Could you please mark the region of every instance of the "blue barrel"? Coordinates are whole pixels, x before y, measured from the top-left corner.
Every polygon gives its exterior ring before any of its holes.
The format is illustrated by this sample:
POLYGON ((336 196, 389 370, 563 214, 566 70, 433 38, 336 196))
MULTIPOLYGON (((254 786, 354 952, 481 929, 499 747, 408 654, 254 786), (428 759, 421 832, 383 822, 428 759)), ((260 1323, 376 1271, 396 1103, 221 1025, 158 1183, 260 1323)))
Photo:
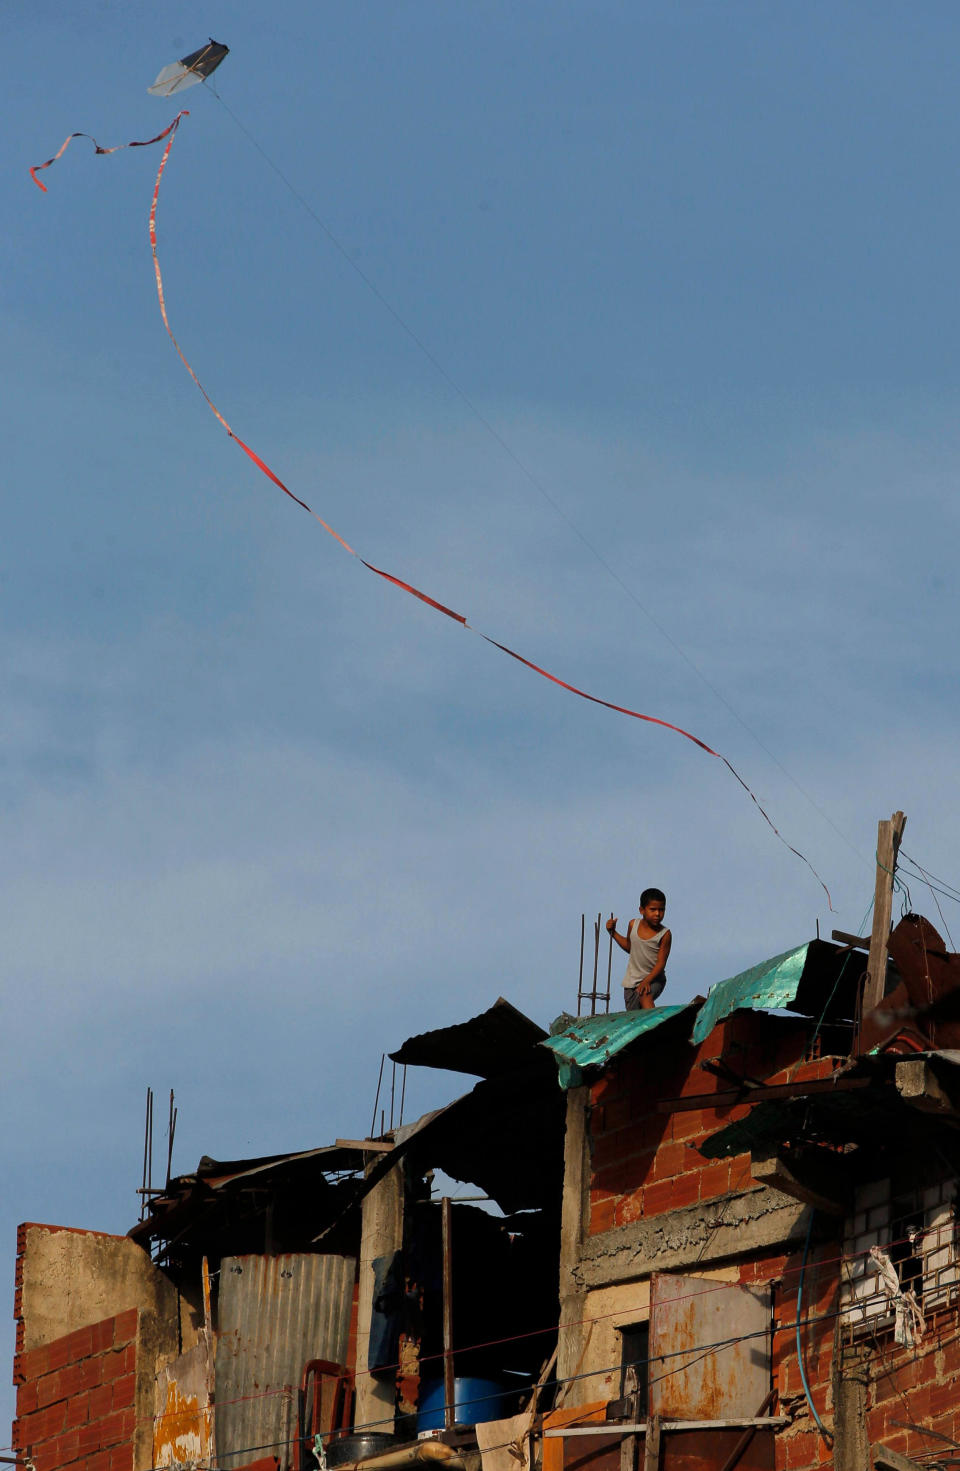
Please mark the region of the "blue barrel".
MULTIPOLYGON (((504 1413, 504 1387, 500 1382, 481 1378, 459 1377, 455 1379, 455 1419, 458 1424, 471 1425, 501 1418, 504 1413)), ((445 1425, 444 1408, 444 1385, 441 1379, 422 1382, 417 1423, 418 1431, 443 1429, 445 1425)))

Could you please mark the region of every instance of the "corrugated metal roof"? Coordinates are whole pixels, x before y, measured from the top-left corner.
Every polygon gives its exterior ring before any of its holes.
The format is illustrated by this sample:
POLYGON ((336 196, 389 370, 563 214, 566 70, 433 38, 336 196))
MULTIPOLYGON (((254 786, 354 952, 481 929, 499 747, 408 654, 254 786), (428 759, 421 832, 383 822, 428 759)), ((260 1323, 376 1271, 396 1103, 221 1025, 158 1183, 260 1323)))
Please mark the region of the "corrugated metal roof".
POLYGON ((809 943, 766 960, 735 976, 713 986, 697 1015, 692 1034, 692 1041, 697 1044, 705 1040, 718 1022, 737 1009, 786 1009, 796 997, 810 948, 809 943))
POLYGON ((619 1012, 589 1017, 567 1018, 560 1031, 544 1040, 542 1045, 554 1052, 558 1063, 560 1086, 565 1089, 579 1085, 582 1080, 582 1068, 601 1066, 630 1043, 680 1013, 689 1009, 689 1005, 673 1005, 644 1010, 619 1012))
POLYGON ((343 1363, 346 1357, 356 1261, 339 1255, 292 1255, 227 1257, 222 1260, 218 1301, 218 1338, 216 1354, 216 1456, 229 1468, 271 1453, 279 1457, 281 1469, 290 1465, 296 1418, 296 1394, 305 1362, 316 1357, 343 1363))
POLYGON ((423 1033, 407 1039, 399 1049, 389 1055, 394 1062, 463 1072, 486 1078, 498 1076, 523 1067, 538 1067, 544 1059, 534 1048, 546 1035, 542 1028, 501 997, 490 1008, 465 1022, 423 1033))

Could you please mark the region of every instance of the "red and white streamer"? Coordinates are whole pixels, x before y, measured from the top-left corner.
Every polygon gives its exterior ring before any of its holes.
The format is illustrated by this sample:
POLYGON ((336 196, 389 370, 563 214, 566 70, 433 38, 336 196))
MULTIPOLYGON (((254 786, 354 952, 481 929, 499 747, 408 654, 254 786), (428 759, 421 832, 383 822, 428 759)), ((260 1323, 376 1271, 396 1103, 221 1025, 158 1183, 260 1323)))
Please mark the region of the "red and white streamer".
POLYGON ((169 321, 158 254, 156 223, 160 185, 180 122, 190 113, 183 109, 165 130, 152 139, 103 148, 89 134, 72 133, 52 158, 30 169, 31 176, 40 189, 48 192, 36 173, 49 167, 60 158, 74 138, 85 137, 94 143, 96 153, 106 155, 127 147, 144 147, 168 139, 156 175, 149 215, 149 234, 160 311, 165 329, 180 359, 211 411, 229 436, 268 479, 319 523, 338 544, 372 573, 399 588, 482 638, 491 645, 545 679, 578 697, 622 715, 664 728, 682 736, 710 756, 722 762, 754 803, 764 820, 779 840, 810 869, 823 889, 832 912, 833 908, 829 889, 808 859, 783 837, 749 786, 727 758, 692 733, 667 720, 608 701, 587 692, 553 674, 502 643, 470 625, 465 617, 404 580, 369 563, 331 526, 301 498, 293 492, 258 454, 237 435, 208 393, 182 350, 169 321))

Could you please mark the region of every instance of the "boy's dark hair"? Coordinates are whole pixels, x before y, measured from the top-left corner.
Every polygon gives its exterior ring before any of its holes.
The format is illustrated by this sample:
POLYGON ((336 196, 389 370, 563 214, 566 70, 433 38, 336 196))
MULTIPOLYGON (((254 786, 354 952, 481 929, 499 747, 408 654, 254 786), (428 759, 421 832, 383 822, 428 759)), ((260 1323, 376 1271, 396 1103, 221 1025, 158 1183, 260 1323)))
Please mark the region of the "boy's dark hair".
POLYGON ((658 888, 651 887, 644 890, 640 897, 640 907, 643 908, 649 903, 658 900, 665 904, 666 900, 665 894, 658 888))

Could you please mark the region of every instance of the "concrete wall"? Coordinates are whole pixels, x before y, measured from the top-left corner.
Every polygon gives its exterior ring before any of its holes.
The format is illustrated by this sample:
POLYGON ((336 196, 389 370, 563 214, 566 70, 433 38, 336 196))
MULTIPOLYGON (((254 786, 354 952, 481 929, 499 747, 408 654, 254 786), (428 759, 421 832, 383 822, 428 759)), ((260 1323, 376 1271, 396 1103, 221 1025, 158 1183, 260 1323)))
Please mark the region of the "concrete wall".
MULTIPOLYGON (((176 1290, 143 1249, 126 1237, 85 1230, 27 1222, 18 1228, 14 1315, 17 1319, 17 1350, 31 1350, 69 1333, 136 1306, 161 1320, 171 1316, 175 1324, 179 1306, 176 1290)), ((197 1326, 185 1313, 182 1328, 187 1348, 196 1341, 197 1326)))
POLYGON ((144 1471, 153 1465, 153 1426, 156 1373, 197 1338, 190 1313, 183 1312, 175 1288, 141 1248, 125 1237, 27 1222, 18 1229, 15 1304, 17 1344, 14 1373, 17 1395, 16 1443, 21 1450, 33 1446, 38 1471, 58 1471, 66 1465, 81 1471, 144 1471))

